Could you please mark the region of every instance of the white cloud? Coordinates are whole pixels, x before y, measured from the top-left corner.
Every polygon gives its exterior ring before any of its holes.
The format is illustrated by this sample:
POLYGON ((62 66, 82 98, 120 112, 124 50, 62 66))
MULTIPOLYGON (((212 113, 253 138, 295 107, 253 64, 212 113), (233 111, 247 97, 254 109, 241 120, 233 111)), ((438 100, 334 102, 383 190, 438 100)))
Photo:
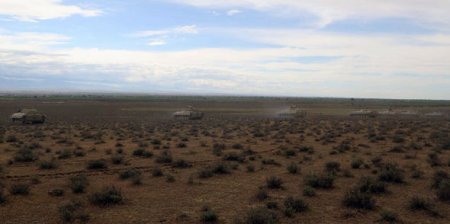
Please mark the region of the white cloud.
POLYGON ((228 10, 226 14, 229 16, 233 16, 237 14, 242 13, 241 11, 236 9, 231 9, 233 10, 228 10))
POLYGON ((18 20, 27 21, 49 20, 50 19, 63 18, 75 15, 86 16, 84 17, 97 16, 103 13, 99 10, 85 9, 75 5, 69 5, 65 4, 60 0, 0 0, 0 16, 2 15, 13 18, 18 20))
POLYGON ((223 9, 246 8, 254 10, 269 12, 279 15, 286 16, 297 16, 305 13, 310 13, 318 17, 317 25, 322 26, 332 23, 336 21, 350 18, 357 19, 399 18, 404 18, 409 19, 423 23, 428 23, 448 29, 450 22, 450 1, 446 0, 366 0, 292 0, 171 0, 174 2, 210 9, 223 9))
POLYGON ((141 37, 147 37, 164 36, 168 35, 187 34, 196 34, 198 33, 198 29, 196 25, 188 25, 186 26, 180 26, 173 28, 169 29, 151 30, 142 31, 134 34, 134 36, 141 37))
POLYGON ((167 43, 166 41, 162 40, 152 40, 147 44, 150 46, 159 46, 166 45, 167 43))
MULTIPOLYGON (((450 35, 425 35, 417 36, 391 35, 367 36, 293 30, 287 29, 229 29, 216 32, 224 36, 231 36, 260 43, 275 45, 280 47, 244 49, 209 48, 178 51, 145 51, 75 48, 53 48, 52 46, 64 40, 63 36, 48 34, 41 41, 32 42, 32 35, 12 34, 0 36, 0 71, 12 71, 16 68, 22 68, 16 73, 19 78, 36 78, 33 74, 62 77, 73 76, 79 81, 105 79, 126 89, 127 85, 158 86, 164 89, 247 94, 317 96, 385 97, 392 98, 435 98, 448 99, 450 89, 441 87, 450 85, 450 67, 448 60, 450 49, 450 35), (316 57, 332 57, 332 60, 319 61, 307 61, 316 57), (24 48, 32 51, 23 53, 24 48)), ((9 72, 0 72, 0 76, 9 72)))

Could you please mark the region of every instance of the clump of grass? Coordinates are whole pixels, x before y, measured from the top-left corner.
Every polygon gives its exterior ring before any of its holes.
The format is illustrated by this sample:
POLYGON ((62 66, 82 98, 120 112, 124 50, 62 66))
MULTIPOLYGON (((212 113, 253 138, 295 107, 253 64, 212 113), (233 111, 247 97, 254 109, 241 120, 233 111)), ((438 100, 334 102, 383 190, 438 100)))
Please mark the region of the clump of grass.
POLYGON ((395 183, 404 183, 404 171, 398 167, 399 166, 395 163, 388 163, 383 166, 382 166, 378 177, 380 181, 395 183))
POLYGON ((86 176, 81 174, 81 175, 74 176, 69 178, 69 186, 71 189, 73 193, 84 193, 86 189, 86 188, 89 184, 88 179, 86 176))
POLYGON ((99 206, 104 207, 112 205, 119 204, 123 202, 123 198, 122 193, 120 189, 114 186, 107 186, 109 187, 105 187, 101 190, 90 195, 89 199, 92 204, 99 206))
POLYGON ((298 213, 303 212, 308 210, 308 205, 303 200, 299 198, 295 198, 291 196, 288 196, 284 201, 284 205, 285 207, 284 212, 286 216, 291 217, 292 217, 294 213, 298 213))
POLYGON ((107 168, 107 164, 105 160, 101 159, 96 159, 98 160, 90 160, 87 165, 87 168, 90 169, 105 169, 107 168))
POLYGON ((124 156, 123 156, 119 154, 115 154, 117 155, 112 155, 111 158, 111 162, 114 164, 119 165, 117 164, 122 164, 124 160, 124 156))
POLYGON ((131 168, 132 169, 128 169, 120 173, 120 179, 124 179, 123 180, 132 178, 137 177, 141 175, 141 172, 138 170, 131 168))
POLYGON ((234 161, 241 162, 241 163, 245 161, 245 155, 241 154, 232 153, 229 153, 225 154, 222 158, 223 160, 228 161, 234 161))
POLYGON ((370 193, 376 193, 374 194, 381 193, 385 193, 386 191, 385 183, 381 181, 378 181, 368 176, 363 176, 359 181, 356 188, 361 192, 370 193))
POLYGON ((398 216, 397 214, 391 211, 387 210, 382 210, 380 214, 380 218, 379 218, 378 222, 382 222, 395 223, 399 221, 398 216))
POLYGON ((273 224, 277 223, 278 219, 277 218, 276 213, 264 207, 256 207, 258 208, 253 208, 249 210, 244 218, 244 220, 240 220, 236 223, 255 224, 273 224))
POLYGON ((247 172, 254 172, 255 170, 255 169, 254 165, 250 164, 246 166, 247 172))
POLYGON ((159 177, 163 176, 163 173, 161 169, 160 168, 156 168, 152 170, 152 176, 155 177, 159 177))
POLYGON ((71 157, 72 157, 73 152, 69 149, 65 149, 59 153, 58 158, 59 159, 67 159, 71 157))
POLYGON ((440 170, 438 171, 437 171, 433 174, 432 187, 433 188, 438 188, 442 182, 446 180, 450 180, 450 176, 447 172, 440 170))
POLYGON ((206 223, 214 223, 218 221, 218 217, 216 213, 212 209, 207 206, 204 206, 201 211, 201 215, 200 218, 201 222, 206 223))
POLYGON ((10 193, 13 195, 28 195, 30 191, 30 184, 26 183, 15 183, 10 186, 10 193))
POLYGON ((271 209, 278 209, 278 203, 274 201, 270 201, 266 203, 266 208, 271 209))
POLYGON ((88 222, 90 218, 88 214, 84 211, 82 204, 79 202, 74 201, 70 201, 64 203, 58 207, 58 211, 61 219, 63 223, 72 223, 77 221, 77 220, 81 223, 86 223, 88 222))
POLYGON ((364 192, 362 192, 358 189, 352 189, 348 191, 347 191, 345 195, 344 194, 343 204, 347 207, 361 209, 365 209, 370 210, 374 208, 375 204, 375 200, 373 199, 371 194, 364 192))
POLYGON ((153 155, 153 153, 142 148, 137 148, 139 149, 135 149, 132 154, 134 155, 132 156, 140 157, 151 158, 153 155))
POLYGON ((182 159, 179 159, 175 161, 172 166, 176 168, 188 168, 192 167, 192 164, 191 163, 187 161, 182 159))
POLYGON ((0 205, 5 203, 7 200, 7 199, 2 186, 0 184, 0 205))
POLYGON ((229 167, 223 163, 216 163, 216 164, 209 166, 200 170, 199 173, 199 177, 202 178, 207 178, 211 177, 215 174, 229 174, 230 172, 229 167))
POLYGON ((45 161, 40 161, 39 164, 39 168, 42 169, 56 169, 58 167, 58 163, 57 165, 56 161, 52 160, 43 160, 45 161))
POLYGON ((414 196, 410 199, 408 208, 413 211, 422 210, 428 212, 430 215, 435 216, 439 216, 439 213, 436 208, 434 204, 430 201, 428 199, 417 196, 414 196))
POLYGON ((330 174, 323 174, 319 175, 312 173, 305 176, 304 181, 306 185, 311 187, 316 188, 329 189, 334 187, 334 179, 335 179, 334 175, 330 174))
POLYGON ((287 167, 288 172, 291 174, 297 174, 299 169, 296 163, 290 163, 287 167))
POLYGON ((18 142, 18 140, 17 136, 13 135, 8 135, 6 138, 6 142, 11 143, 18 142))
POLYGON ((306 186, 303 191, 303 195, 308 197, 312 197, 316 196, 316 192, 315 189, 309 186, 306 186))
POLYGON ((156 162, 159 163, 171 163, 172 161, 172 156, 170 152, 171 151, 165 150, 156 158, 156 162))
POLYGON ((267 192, 268 191, 266 191, 263 189, 259 189, 255 195, 255 198, 260 201, 267 200, 265 199, 269 198, 269 196, 267 192))
POLYGON ((325 164, 325 168, 327 172, 332 172, 334 173, 340 171, 340 163, 335 161, 330 161, 325 164))
POLYGON ((28 148, 22 148, 18 150, 14 157, 14 161, 19 162, 30 162, 34 161, 38 159, 38 156, 34 154, 33 150, 32 150, 28 148))
POLYGON ((166 182, 173 183, 171 182, 175 182, 175 177, 173 175, 169 174, 167 174, 166 177, 166 182))
POLYGON ((282 182, 281 178, 275 176, 271 176, 267 178, 266 179, 266 184, 267 188, 272 189, 278 189, 282 188, 283 180, 282 182))
POLYGON ((437 189, 437 193, 436 191, 437 196, 440 200, 449 202, 450 200, 450 179, 446 179, 446 180, 441 181, 437 189))
POLYGON ((358 158, 359 159, 353 159, 351 163, 351 167, 354 169, 359 169, 364 163, 362 159, 358 158))
POLYGON ((51 190, 47 193, 51 196, 56 197, 60 197, 64 195, 64 190, 59 188, 56 188, 51 190))

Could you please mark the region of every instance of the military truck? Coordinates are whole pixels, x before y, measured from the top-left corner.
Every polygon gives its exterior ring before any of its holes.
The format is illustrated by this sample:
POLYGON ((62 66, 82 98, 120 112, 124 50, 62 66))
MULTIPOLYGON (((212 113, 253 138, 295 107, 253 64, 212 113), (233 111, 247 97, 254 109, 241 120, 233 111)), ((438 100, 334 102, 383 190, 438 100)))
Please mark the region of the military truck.
POLYGON ((17 113, 12 114, 10 118, 11 118, 12 122, 17 122, 15 121, 21 122, 24 124, 33 124, 44 123, 46 119, 46 115, 43 114, 39 112, 35 109, 22 109, 16 112, 17 113))
POLYGON ((176 119, 185 120, 199 120, 203 118, 203 113, 199 111, 198 111, 191 106, 190 105, 187 109, 179 111, 173 113, 173 117, 176 119))

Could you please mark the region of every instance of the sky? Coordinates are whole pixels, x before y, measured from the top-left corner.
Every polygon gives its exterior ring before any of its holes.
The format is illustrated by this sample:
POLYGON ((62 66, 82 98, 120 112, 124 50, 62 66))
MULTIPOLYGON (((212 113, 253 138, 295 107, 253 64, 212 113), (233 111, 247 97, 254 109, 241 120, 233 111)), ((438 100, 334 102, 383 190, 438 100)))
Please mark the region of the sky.
POLYGON ((143 93, 160 94, 205 94, 318 97, 394 98, 419 99, 450 99, 450 0, 215 0, 0 0, 0 91, 62 91, 143 93))

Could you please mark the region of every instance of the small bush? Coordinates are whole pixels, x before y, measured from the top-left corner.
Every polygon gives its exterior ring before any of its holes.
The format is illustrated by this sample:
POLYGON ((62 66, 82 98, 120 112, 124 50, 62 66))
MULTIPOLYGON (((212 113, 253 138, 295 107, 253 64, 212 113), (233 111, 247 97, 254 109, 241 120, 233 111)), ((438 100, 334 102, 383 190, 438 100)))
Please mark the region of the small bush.
POLYGON ((271 209, 277 209, 278 207, 278 203, 273 201, 270 201, 266 203, 266 208, 271 209))
POLYGON ((243 145, 239 143, 236 143, 232 145, 232 148, 235 149, 242 149, 245 147, 243 145))
POLYGON ((404 174, 403 170, 400 169, 397 164, 393 163, 388 163, 381 167, 381 169, 379 175, 379 180, 386 182, 399 183, 403 183, 404 181, 404 174))
POLYGON ((287 167, 288 172, 291 174, 297 174, 298 172, 298 168, 297 164, 293 163, 290 163, 287 167))
POLYGON ((53 189, 48 192, 49 195, 55 197, 60 197, 64 195, 64 190, 59 188, 55 188, 57 189, 53 189))
POLYGON ((105 169, 107 168, 107 164, 105 160, 101 159, 97 159, 99 160, 92 160, 88 162, 87 168, 90 169, 105 169))
POLYGON ((156 158, 156 162, 159 163, 171 163, 172 161, 172 156, 170 152, 171 151, 165 150, 156 158))
POLYGON ((339 162, 331 161, 332 162, 327 162, 325 165, 326 171, 331 172, 336 172, 340 171, 340 164, 339 162))
POLYGON ((441 171, 436 171, 433 176, 432 188, 438 188, 442 182, 446 180, 450 180, 450 176, 447 172, 443 171, 439 170, 441 171))
POLYGON ((438 188, 437 189, 437 193, 436 193, 439 199, 443 201, 450 201, 450 179, 446 179, 448 180, 441 181, 438 188))
POLYGON ((31 162, 37 160, 38 158, 33 152, 31 149, 26 148, 22 148, 20 149, 19 149, 17 153, 16 153, 14 157, 14 161, 19 162, 31 162))
POLYGON ((333 188, 335 176, 331 174, 327 174, 317 175, 313 173, 309 174, 310 175, 305 176, 304 181, 306 185, 311 187, 316 188, 328 189, 333 188))
POLYGON ((18 138, 14 135, 8 135, 6 138, 6 142, 11 143, 18 142, 18 138))
POLYGON ((104 188, 100 191, 94 193, 90 195, 89 199, 92 204, 103 207, 121 203, 123 202, 123 198, 122 193, 120 189, 114 186, 109 186, 104 188))
POLYGON ((253 208, 248 211, 244 220, 243 223, 250 224, 273 224, 277 223, 277 217, 275 213, 268 209, 264 207, 260 207, 256 208, 253 208))
POLYGON ((0 186, 0 205, 5 203, 7 201, 6 196, 4 192, 3 187, 0 186))
POLYGON ((129 169, 124 171, 120 173, 120 179, 124 179, 123 180, 131 178, 140 176, 141 174, 141 172, 137 170, 132 168, 133 169, 129 169))
POLYGON ((250 164, 246 166, 247 172, 254 172, 255 171, 255 167, 251 164, 250 164))
POLYGON ((365 176, 360 179, 358 185, 357 183, 357 188, 360 192, 369 193, 373 193, 377 194, 378 193, 382 193, 386 192, 385 182, 377 181, 370 177, 366 176, 365 176))
POLYGON ((269 198, 269 196, 265 190, 261 189, 259 189, 255 195, 255 198, 260 201, 267 200, 265 199, 269 198))
POLYGON ((282 182, 281 178, 275 176, 271 176, 266 179, 266 186, 270 189, 278 189, 282 188, 283 180, 282 182))
POLYGON ((137 148, 139 149, 136 149, 132 152, 133 156, 139 156, 137 157, 143 156, 143 155, 145 151, 145 149, 141 148, 137 148))
POLYGON ((68 149, 65 149, 61 152, 60 153, 58 157, 58 159, 67 159, 71 157, 72 157, 73 152, 72 151, 68 149))
POLYGON ((351 166, 353 169, 359 169, 363 164, 364 163, 362 159, 354 159, 353 161, 352 159, 351 166))
POLYGON ((413 211, 421 210, 426 211, 432 215, 434 216, 438 216, 439 214, 436 209, 435 205, 430 201, 429 200, 418 196, 415 196, 411 198, 409 202, 409 209, 413 211))
POLYGON ((173 164, 173 167, 178 168, 188 168, 192 167, 192 164, 182 159, 178 159, 180 160, 176 160, 173 164))
POLYGON ((303 191, 303 195, 308 197, 312 197, 316 195, 316 193, 315 189, 309 186, 306 186, 303 191))
POLYGON ((175 182, 175 177, 173 175, 169 174, 167 174, 166 177, 166 182, 173 183, 171 182, 175 182))
POLYGON ((205 223, 215 223, 218 219, 217 215, 213 210, 206 206, 203 208, 202 208, 200 220, 205 223))
POLYGON ((30 185, 26 183, 15 183, 10 186, 10 193, 13 195, 28 195, 30 191, 30 185))
POLYGON ((48 160, 44 161, 40 161, 39 165, 40 169, 55 169, 59 166, 58 165, 54 160, 48 160))
POLYGON ((86 154, 86 152, 82 150, 78 150, 80 149, 76 150, 72 153, 77 157, 84 157, 86 154))
POLYGON ((71 189, 73 193, 84 193, 86 189, 86 188, 89 184, 88 179, 85 175, 78 175, 69 178, 69 186, 71 189))
POLYGON ((221 158, 226 161, 231 161, 244 162, 245 160, 245 156, 241 154, 242 155, 239 155, 235 153, 228 153, 226 154, 221 158))
POLYGON ((286 210, 289 210, 294 212, 295 213, 299 213, 308 210, 308 206, 303 200, 299 198, 295 198, 291 196, 288 196, 284 201, 284 205, 286 210))
POLYGON ((61 219, 64 223, 72 223, 77 221, 78 219, 80 223, 87 223, 89 219, 89 214, 85 213, 80 202, 71 201, 63 204, 58 207, 59 214, 61 219))
POLYGON ((119 165, 117 164, 122 164, 124 160, 124 156, 116 154, 116 155, 111 156, 111 162, 114 164, 119 165))
POLYGON ((152 170, 152 176, 155 177, 159 177, 163 176, 163 173, 161 169, 160 168, 156 168, 152 170))
POLYGON ((381 218, 377 221, 382 222, 394 223, 399 221, 398 216, 397 214, 391 211, 386 210, 382 210, 380 214, 381 218))
POLYGON ((346 207, 362 209, 366 209, 370 210, 374 208, 375 204, 375 200, 372 198, 371 194, 359 191, 359 189, 352 189, 348 191, 347 191, 345 195, 344 196, 343 203, 346 207))

